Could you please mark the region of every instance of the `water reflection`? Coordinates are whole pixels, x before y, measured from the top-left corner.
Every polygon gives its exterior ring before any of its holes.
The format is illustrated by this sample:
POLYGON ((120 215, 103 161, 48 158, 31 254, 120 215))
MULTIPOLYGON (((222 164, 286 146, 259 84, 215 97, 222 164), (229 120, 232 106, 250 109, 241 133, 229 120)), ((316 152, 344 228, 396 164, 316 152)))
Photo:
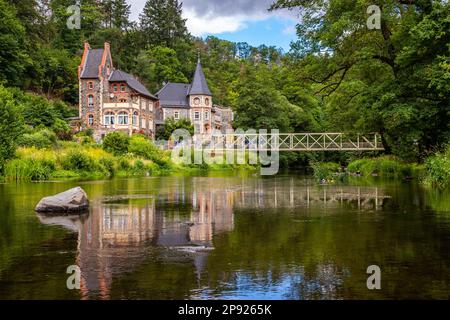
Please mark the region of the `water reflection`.
MULTIPOLYGON (((108 299, 112 297, 111 290, 115 278, 131 274, 147 263, 180 263, 193 265, 196 280, 185 288, 190 298, 204 298, 213 296, 217 298, 315 298, 310 293, 321 293, 322 298, 337 298, 336 288, 343 283, 343 277, 349 272, 326 262, 315 266, 314 276, 310 277, 302 265, 283 266, 279 271, 275 266, 260 272, 259 276, 242 270, 227 271, 221 270, 221 280, 201 279, 208 267, 208 256, 214 252, 214 239, 233 231, 235 224, 235 210, 241 210, 317 208, 355 207, 359 210, 381 210, 385 200, 390 198, 383 189, 375 187, 323 186, 301 186, 293 179, 283 181, 258 179, 242 181, 208 178, 193 178, 191 185, 179 184, 170 191, 126 194, 106 198, 102 197, 95 199, 89 216, 73 217, 48 217, 39 215, 39 220, 44 224, 61 226, 78 234, 76 262, 82 272, 81 299, 96 298, 108 299)), ((261 232, 260 227, 254 222, 256 232, 261 232)))

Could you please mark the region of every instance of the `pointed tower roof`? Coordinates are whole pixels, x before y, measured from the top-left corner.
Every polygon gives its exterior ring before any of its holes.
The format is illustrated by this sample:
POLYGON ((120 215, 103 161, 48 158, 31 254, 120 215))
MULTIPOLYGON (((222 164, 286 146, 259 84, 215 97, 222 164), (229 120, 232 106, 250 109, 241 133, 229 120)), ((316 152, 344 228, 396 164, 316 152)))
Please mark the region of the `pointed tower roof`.
POLYGON ((189 91, 189 95, 207 95, 212 96, 212 94, 208 86, 202 67, 201 63, 199 58, 194 76, 191 87, 189 91))

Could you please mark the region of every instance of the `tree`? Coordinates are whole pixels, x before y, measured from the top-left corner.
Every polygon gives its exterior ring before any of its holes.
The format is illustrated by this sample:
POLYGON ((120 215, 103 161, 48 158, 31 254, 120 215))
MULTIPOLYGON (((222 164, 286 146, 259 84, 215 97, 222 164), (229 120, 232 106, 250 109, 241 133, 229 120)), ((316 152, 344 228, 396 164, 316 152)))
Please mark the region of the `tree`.
POLYGON ((300 128, 306 126, 309 122, 308 118, 311 117, 301 108, 292 104, 277 90, 273 86, 273 84, 267 83, 268 78, 260 70, 259 73, 252 69, 246 68, 241 74, 239 79, 235 84, 235 95, 234 110, 236 114, 234 123, 234 127, 246 130, 251 129, 257 130, 262 129, 270 130, 277 129, 281 132, 292 132, 296 129, 302 131, 306 128, 300 128))
POLYGON ((122 30, 124 30, 131 25, 130 24, 129 18, 131 11, 131 5, 127 4, 126 0, 104 0, 102 3, 102 9, 104 24, 105 28, 116 28, 122 30))
POLYGON ((188 131, 191 136, 195 135, 194 134, 194 127, 189 119, 185 118, 178 120, 173 119, 175 118, 167 118, 164 124, 164 128, 160 129, 157 133, 157 139, 162 139, 167 141, 171 139, 171 136, 174 131, 179 129, 183 129, 188 131))
POLYGON ((177 58, 176 51, 167 47, 156 46, 146 51, 142 51, 137 58, 136 73, 148 86, 150 90, 155 91, 161 88, 164 82, 176 82, 187 83, 188 79, 184 75, 181 70, 181 63, 177 58))
POLYGON ((182 19, 182 4, 177 0, 148 0, 140 16, 140 21, 141 35, 145 45, 162 45, 168 47, 173 48, 178 41, 185 41, 189 39, 189 34, 186 27, 186 19, 182 19))
POLYGON ((326 116, 331 120, 328 125, 358 132, 370 132, 377 131, 383 133, 383 142, 388 153, 393 153, 407 160, 415 160, 423 158, 435 148, 439 148, 449 141, 450 129, 448 125, 450 114, 448 95, 442 91, 448 89, 450 81, 448 75, 448 50, 450 35, 448 31, 450 27, 450 5, 445 1, 420 0, 402 1, 385 0, 377 2, 381 9, 381 29, 369 30, 366 25, 367 15, 363 14, 373 2, 340 0, 329 2, 318 0, 309 1, 297 0, 277 0, 272 7, 273 10, 281 8, 298 9, 302 11, 302 24, 297 27, 298 36, 304 41, 296 43, 294 56, 300 57, 301 61, 298 65, 297 71, 301 80, 312 85, 316 92, 324 100, 326 116))
POLYGON ((23 27, 16 16, 15 9, 3 0, 0 0, 0 84, 5 83, 9 85, 16 85, 20 84, 22 75, 28 62, 28 57, 25 51, 25 31, 23 27))
POLYGON ((0 85, 0 173, 3 173, 3 170, 5 162, 14 156, 17 141, 22 132, 23 124, 15 101, 12 94, 7 89, 0 85))

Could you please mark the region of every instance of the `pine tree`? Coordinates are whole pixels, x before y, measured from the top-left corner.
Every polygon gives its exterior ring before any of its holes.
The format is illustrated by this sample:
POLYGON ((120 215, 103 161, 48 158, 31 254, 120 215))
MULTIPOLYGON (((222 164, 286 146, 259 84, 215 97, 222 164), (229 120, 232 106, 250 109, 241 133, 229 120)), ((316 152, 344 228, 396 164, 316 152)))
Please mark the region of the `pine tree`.
POLYGON ((161 45, 173 48, 177 41, 188 40, 189 36, 186 26, 186 19, 182 19, 182 4, 177 0, 148 0, 140 17, 140 25, 145 46, 146 45, 161 45))
POLYGON ((123 30, 127 28, 130 24, 129 17, 131 12, 130 8, 132 7, 126 3, 126 0, 112 0, 112 25, 116 28, 123 30))

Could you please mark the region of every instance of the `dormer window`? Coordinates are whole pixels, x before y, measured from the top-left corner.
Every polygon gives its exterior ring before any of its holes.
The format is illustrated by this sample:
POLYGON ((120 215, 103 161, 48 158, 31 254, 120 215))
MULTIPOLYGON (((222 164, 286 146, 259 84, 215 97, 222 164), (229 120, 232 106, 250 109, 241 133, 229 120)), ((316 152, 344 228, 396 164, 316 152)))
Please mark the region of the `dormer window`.
POLYGON ((118 86, 116 85, 113 86, 113 91, 116 92, 118 91, 118 86))
POLYGON ((88 87, 91 91, 94 87, 94 86, 93 82, 88 82, 88 87))
POLYGON ((121 92, 125 92, 126 90, 126 86, 125 85, 121 85, 121 92))

